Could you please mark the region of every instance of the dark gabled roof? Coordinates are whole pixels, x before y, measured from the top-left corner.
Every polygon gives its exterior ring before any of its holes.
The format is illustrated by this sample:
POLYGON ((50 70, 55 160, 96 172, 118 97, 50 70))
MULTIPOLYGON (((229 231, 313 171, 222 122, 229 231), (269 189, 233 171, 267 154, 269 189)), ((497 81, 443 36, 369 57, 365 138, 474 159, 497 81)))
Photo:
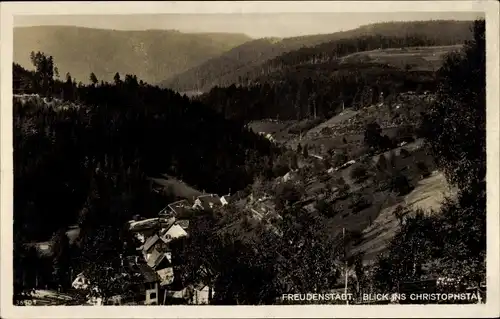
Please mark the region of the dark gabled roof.
POLYGON ((134 260, 137 258, 132 258, 126 257, 126 262, 127 260, 126 266, 128 270, 134 277, 137 276, 140 281, 144 283, 159 282, 160 279, 157 273, 150 267, 146 263, 134 260))
POLYGON ((148 238, 145 242, 143 246, 143 250, 148 250, 161 238, 156 234, 148 238))
POLYGON ((143 281, 146 283, 159 282, 161 281, 161 279, 157 273, 150 267, 146 264, 137 264, 137 267, 141 276, 143 277, 143 281))
POLYGON ((158 216, 165 217, 163 216, 167 216, 170 217, 173 213, 169 205, 168 205, 162 209, 158 214, 158 216))
POLYGON ((206 287, 208 285, 203 282, 199 282, 193 285, 194 289, 198 290, 199 291, 206 287))
POLYGON ((170 217, 172 218, 166 218, 158 217, 156 218, 152 218, 144 220, 136 221, 129 221, 129 230, 133 232, 137 232, 139 231, 143 232, 147 230, 154 229, 162 228, 168 226, 174 222, 176 218, 170 217))
POLYGON ((221 199, 220 199, 219 195, 215 194, 208 194, 206 195, 197 196, 199 197, 196 199, 199 199, 203 208, 208 209, 213 208, 210 206, 215 205, 222 205, 221 199))
POLYGON ((161 252, 155 249, 154 250, 149 258, 148 262, 147 263, 148 266, 154 269, 166 258, 166 254, 165 252, 161 252))
POLYGON ((176 223, 177 224, 180 226, 184 229, 188 229, 189 227, 189 220, 177 220, 176 223))
POLYGON ((192 208, 192 206, 186 199, 171 203, 168 206, 175 216, 177 216, 181 215, 187 211, 190 211, 192 208))

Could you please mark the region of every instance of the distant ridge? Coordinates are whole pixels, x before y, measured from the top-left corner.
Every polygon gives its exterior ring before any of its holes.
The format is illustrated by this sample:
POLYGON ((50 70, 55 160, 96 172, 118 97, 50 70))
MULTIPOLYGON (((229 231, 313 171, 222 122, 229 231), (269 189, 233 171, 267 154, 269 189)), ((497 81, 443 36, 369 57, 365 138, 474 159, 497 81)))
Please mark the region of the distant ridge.
POLYGON ((243 34, 221 33, 183 33, 176 30, 153 30, 133 31, 104 29, 70 26, 36 26, 14 28, 14 62, 18 63, 24 67, 32 68, 29 58, 31 51, 41 51, 53 56, 62 78, 68 72, 79 81, 87 83, 91 72, 94 72, 99 80, 112 81, 115 73, 126 74, 133 74, 149 83, 156 83, 175 74, 182 72, 245 42, 252 40, 249 36, 243 34))
POLYGON ((328 34, 319 34, 279 39, 275 38, 262 38, 247 42, 184 72, 166 79, 159 85, 181 91, 201 91, 206 92, 215 86, 228 86, 248 77, 250 73, 255 73, 255 68, 259 68, 267 61, 286 53, 297 50, 303 47, 313 47, 320 44, 342 39, 370 35, 396 36, 400 37, 408 35, 423 35, 444 44, 458 44, 473 37, 470 31, 471 21, 437 20, 425 21, 385 22, 365 25, 355 29, 328 34))

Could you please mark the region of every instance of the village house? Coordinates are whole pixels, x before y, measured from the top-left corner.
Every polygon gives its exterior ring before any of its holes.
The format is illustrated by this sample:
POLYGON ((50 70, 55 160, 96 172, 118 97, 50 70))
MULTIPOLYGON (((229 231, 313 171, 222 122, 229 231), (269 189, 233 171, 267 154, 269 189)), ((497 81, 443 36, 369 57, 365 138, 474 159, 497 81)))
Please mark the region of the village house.
POLYGON ((210 300, 211 300, 212 296, 209 295, 212 294, 212 289, 207 285, 203 283, 198 283, 200 284, 195 285, 193 290, 192 297, 190 301, 193 305, 194 304, 200 305, 209 304, 210 300))
POLYGON ((173 217, 168 218, 164 217, 160 217, 156 218, 152 218, 143 220, 135 220, 129 221, 129 230, 134 236, 141 244, 145 244, 146 240, 157 233, 159 229, 166 228, 164 227, 169 227, 175 222, 175 218, 173 217))
MULTIPOLYGON (((115 274, 110 274, 110 280, 114 280, 122 276, 133 276, 129 278, 136 278, 130 284, 130 286, 124 295, 115 295, 106 300, 104 304, 112 305, 131 304, 129 303, 151 305, 159 304, 160 283, 161 279, 155 271, 145 263, 140 261, 136 256, 129 256, 126 258, 122 259, 122 267, 120 272, 115 270, 115 274)), ((91 287, 91 282, 85 277, 84 273, 79 273, 73 282, 73 288, 80 290, 94 289, 97 293, 100 290, 96 287, 91 287)), ((91 297, 90 294, 88 303, 98 305, 102 305, 102 299, 95 296, 91 297)))
POLYGON ((86 289, 88 288, 90 283, 83 273, 79 273, 76 277, 72 283, 72 287, 76 289, 86 289))
POLYGON ((215 294, 212 287, 206 284, 199 282, 200 283, 193 284, 183 285, 179 283, 176 285, 175 283, 169 286, 167 290, 164 290, 164 299, 169 301, 169 303, 176 304, 187 304, 204 305, 209 304, 215 294))
POLYGON ((169 224, 166 225, 160 229, 153 230, 153 232, 137 250, 142 251, 145 260, 148 261, 149 257, 155 249, 159 249, 163 252, 166 248, 166 246, 172 239, 180 237, 187 234, 181 227, 177 225, 172 229, 175 223, 175 219, 172 219, 169 224))
POLYGON ((228 195, 223 195, 220 199, 222 206, 228 205, 232 200, 231 195, 231 194, 226 194, 228 195))
POLYGON ((146 240, 145 243, 137 249, 141 251, 145 261, 149 267, 157 273, 160 279, 160 286, 164 288, 172 283, 174 279, 174 275, 172 263, 172 252, 168 244, 173 240, 178 238, 185 237, 188 235, 182 226, 176 223, 173 223, 168 227, 163 228, 146 240))
POLYGON ((208 194, 206 195, 202 195, 197 197, 193 206, 193 208, 198 209, 207 210, 211 209, 215 206, 221 206, 222 204, 220 197, 216 194, 208 194))
POLYGON ((161 279, 158 274, 147 265, 143 264, 136 264, 143 278, 143 284, 145 297, 144 304, 147 305, 159 305, 159 284, 161 279))
POLYGON ((177 304, 175 303, 207 304, 209 301, 209 295, 213 292, 207 285, 201 284, 194 285, 192 284, 185 285, 176 279, 173 262, 172 249, 169 244, 172 240, 188 236, 186 231, 189 227, 189 218, 196 209, 210 209, 217 205, 221 206, 226 205, 230 202, 231 198, 230 194, 226 195, 221 198, 216 194, 199 195, 194 201, 193 206, 186 200, 177 201, 169 204, 159 213, 159 217, 151 219, 138 221, 131 221, 129 229, 141 238, 142 245, 136 249, 142 257, 136 256, 144 263, 142 267, 147 267, 157 275, 158 279, 158 286, 151 285, 148 289, 157 289, 151 292, 154 295, 148 297, 147 302, 151 303, 156 302, 161 304, 170 303, 177 304))
POLYGON ((178 201, 169 204, 162 210, 158 213, 159 216, 180 217, 184 216, 189 215, 190 210, 192 209, 192 206, 186 199, 178 201))
POLYGON ((160 228, 168 227, 175 221, 174 217, 167 218, 163 217, 155 217, 157 218, 152 218, 140 220, 133 220, 129 221, 129 231, 134 232, 132 233, 139 232, 147 233, 149 231, 160 228))
POLYGON ((160 298, 159 300, 161 279, 159 276, 154 270, 135 256, 129 256, 126 260, 125 264, 127 267, 129 272, 138 276, 140 280, 132 286, 131 289, 133 293, 132 300, 128 298, 123 301, 133 301, 135 303, 147 305, 156 305, 160 304, 160 298))

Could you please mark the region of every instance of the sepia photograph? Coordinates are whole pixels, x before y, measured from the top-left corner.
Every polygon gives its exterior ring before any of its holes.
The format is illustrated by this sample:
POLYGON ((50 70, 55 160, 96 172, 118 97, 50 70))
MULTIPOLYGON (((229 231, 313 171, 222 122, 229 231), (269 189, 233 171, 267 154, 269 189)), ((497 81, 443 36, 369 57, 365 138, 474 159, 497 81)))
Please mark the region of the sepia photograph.
MULTIPOLYGON (((147 11, 131 11, 140 3, 108 3, 110 10, 99 11, 106 2, 73 5, 68 2, 46 7, 43 13, 27 7, 44 3, 14 3, 6 20, 6 6, 2 5, 2 306, 29 311, 31 316, 51 317, 51 306, 89 306, 99 318, 113 315, 120 318, 156 308, 157 316, 174 316, 168 309, 189 309, 175 316, 205 317, 216 306, 232 306, 232 316, 244 316, 238 306, 280 306, 253 316, 279 317, 282 309, 288 309, 288 316, 315 316, 314 309, 300 313, 289 309, 332 306, 347 309, 365 305, 364 317, 373 312, 371 306, 398 310, 404 318, 420 305, 451 306, 476 305, 480 314, 498 314, 498 255, 498 234, 498 55, 498 30, 498 20, 487 20, 487 8, 498 16, 498 4, 475 2, 468 7, 415 11, 419 5, 406 3, 406 10, 368 11, 370 3, 351 3, 352 12, 334 10, 295 10, 299 5, 279 2, 266 12, 266 2, 209 2, 190 4, 158 2, 147 11)), ((72 308, 65 308, 68 317, 78 316, 72 308)))

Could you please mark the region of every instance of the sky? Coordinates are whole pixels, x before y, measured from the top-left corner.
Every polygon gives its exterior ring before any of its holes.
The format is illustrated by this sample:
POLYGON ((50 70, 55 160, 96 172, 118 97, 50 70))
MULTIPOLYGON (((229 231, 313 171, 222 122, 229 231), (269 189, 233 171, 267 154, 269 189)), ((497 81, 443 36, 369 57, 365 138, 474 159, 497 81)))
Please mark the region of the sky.
POLYGON ((289 37, 313 34, 330 33, 354 29, 360 26, 377 22, 394 21, 434 20, 442 19, 447 20, 471 20, 484 15, 473 12, 425 12, 349 13, 331 12, 327 13, 291 13, 199 14, 161 14, 153 15, 149 14, 123 15, 62 15, 14 16, 14 27, 48 25, 64 25, 106 29, 127 30, 166 29, 189 33, 214 32, 243 33, 253 38, 272 37, 289 37))

